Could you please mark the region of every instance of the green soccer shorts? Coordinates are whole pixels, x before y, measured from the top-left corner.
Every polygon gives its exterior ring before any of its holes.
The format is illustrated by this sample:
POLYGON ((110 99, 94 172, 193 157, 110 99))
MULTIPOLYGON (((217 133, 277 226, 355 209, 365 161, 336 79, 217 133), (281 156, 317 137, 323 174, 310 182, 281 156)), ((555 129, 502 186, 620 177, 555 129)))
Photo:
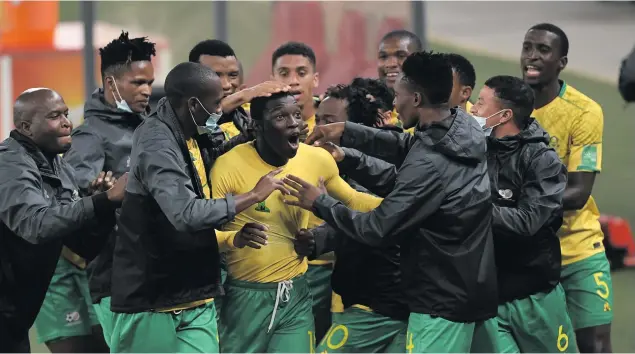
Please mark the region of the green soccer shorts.
POLYGON ((112 353, 219 353, 218 331, 214 301, 204 305, 180 311, 164 312, 120 313, 113 312, 113 327, 109 345, 112 353))
POLYGON ((112 334, 113 320, 113 313, 110 309, 111 297, 104 297, 97 303, 92 305, 95 313, 98 320, 101 325, 104 339, 107 345, 110 347, 110 338, 112 334))
POLYGON ((563 266, 561 273, 561 281, 566 297, 568 312, 575 330, 603 325, 612 323, 613 317, 613 293, 610 266, 605 253, 602 252, 577 262, 563 266))
POLYGON ((536 294, 523 299, 515 300, 499 306, 497 320, 498 320, 499 348, 502 353, 577 353, 574 329, 566 309, 566 299, 563 287, 559 285, 549 292, 536 294))
POLYGON ((65 258, 60 257, 43 303, 35 322, 38 341, 44 343, 71 337, 92 335, 92 327, 100 324, 94 312, 90 295, 87 276, 84 270, 78 268, 65 258))
POLYGON ((311 293, 313 300, 312 310, 315 321, 316 333, 316 338, 319 342, 331 325, 332 318, 331 313, 332 292, 331 283, 331 277, 333 269, 333 264, 313 265, 309 263, 306 275, 309 284, 311 293))
MULTIPOLYGON (((217 323, 220 323, 220 316, 222 308, 223 299, 224 297, 223 296, 219 296, 214 299, 215 304, 216 308, 217 318, 217 323)), ((227 272, 221 265, 221 285, 225 286, 224 285, 227 277, 227 272)))
POLYGON ((408 326, 406 322, 392 319, 363 308, 353 306, 346 309, 336 319, 315 351, 321 353, 403 353, 406 346, 406 334, 408 326))
POLYGON ((417 313, 411 313, 409 318, 405 352, 410 353, 498 353, 498 326, 496 318, 485 321, 466 323, 461 323, 449 321, 438 317, 434 318, 428 315, 417 313))
POLYGON ((228 278, 225 285, 226 293, 221 314, 220 331, 221 351, 226 353, 312 353, 315 345, 315 331, 312 310, 312 299, 306 276, 302 275, 290 281, 278 283, 260 283, 241 281, 228 278))

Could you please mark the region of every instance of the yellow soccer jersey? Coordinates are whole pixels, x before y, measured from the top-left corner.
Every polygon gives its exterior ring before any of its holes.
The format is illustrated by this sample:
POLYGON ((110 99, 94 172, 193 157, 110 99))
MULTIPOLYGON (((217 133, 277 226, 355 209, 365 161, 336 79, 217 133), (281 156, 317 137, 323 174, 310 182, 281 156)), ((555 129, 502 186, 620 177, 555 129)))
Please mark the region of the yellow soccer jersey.
MULTIPOLYGON (((536 110, 532 114, 550 135, 550 144, 557 152, 560 158, 567 168, 568 173, 585 172, 600 172, 602 159, 603 113, 600 106, 594 101, 572 87, 563 82, 559 96, 547 105, 536 110)), ((600 214, 593 197, 589 197, 588 201, 582 209, 574 211, 565 211, 563 224, 558 234, 561 242, 562 260, 564 265, 576 262, 603 251, 603 235, 599 221, 600 214)))
POLYGON ((210 189, 208 181, 207 175, 200 151, 196 142, 193 138, 192 138, 187 141, 187 147, 202 185, 203 187, 203 192, 206 199, 210 199, 210 189))
MULTIPOLYGON (((222 131, 223 131, 226 138, 228 140, 240 134, 240 132, 236 127, 233 122, 227 122, 220 125, 219 126, 222 131)), ((250 111, 250 103, 246 103, 241 106, 248 114, 250 111)))
POLYGON ((307 136, 311 134, 316 124, 316 118, 314 114, 313 116, 309 117, 305 122, 308 126, 309 131, 307 136))
MULTIPOLYGON (((248 208, 236 216, 235 220, 223 226, 222 231, 217 236, 221 249, 226 250, 228 271, 229 275, 236 279, 263 283, 278 282, 291 279, 306 272, 307 268, 307 257, 299 257, 294 250, 293 242, 296 232, 302 228, 308 228, 310 212, 298 207, 290 206, 283 203, 284 196, 276 190, 264 201, 248 208), (267 226, 268 244, 260 249, 245 248, 239 249, 232 247, 235 232, 248 222, 257 222, 267 226)), ((363 193, 357 192, 340 178, 336 163, 327 151, 317 147, 300 144, 297 155, 284 166, 279 178, 291 173, 317 186, 319 177, 323 177, 329 194, 350 207, 362 211, 369 211, 377 207, 382 199, 363 193)), ((252 143, 247 143, 238 146, 220 157, 212 168, 213 198, 223 198, 227 194, 239 195, 251 191, 262 176, 277 168, 266 163, 261 159, 252 143)))

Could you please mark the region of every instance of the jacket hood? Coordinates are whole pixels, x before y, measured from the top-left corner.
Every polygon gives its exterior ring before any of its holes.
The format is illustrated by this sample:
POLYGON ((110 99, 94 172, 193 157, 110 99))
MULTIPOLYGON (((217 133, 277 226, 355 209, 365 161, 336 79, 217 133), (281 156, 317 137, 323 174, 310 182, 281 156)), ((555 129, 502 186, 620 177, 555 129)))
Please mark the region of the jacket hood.
POLYGON ((142 121, 145 115, 136 113, 122 112, 117 107, 113 107, 106 103, 103 90, 102 89, 98 89, 93 92, 90 99, 85 103, 84 110, 84 119, 91 117, 98 117, 105 120, 113 122, 131 123, 137 126, 142 121))
POLYGON ((500 148, 504 147, 508 149, 513 149, 521 144, 538 143, 542 143, 549 145, 550 141, 550 137, 546 131, 540 126, 536 119, 530 118, 528 126, 518 134, 514 136, 507 136, 502 138, 488 137, 488 142, 491 146, 500 148))
POLYGON ((486 159, 487 146, 485 136, 481 128, 476 121, 468 114, 460 109, 451 109, 452 114, 448 118, 432 124, 417 131, 417 136, 422 139, 426 145, 430 145, 433 149, 451 158, 464 161, 466 163, 477 163, 486 159))

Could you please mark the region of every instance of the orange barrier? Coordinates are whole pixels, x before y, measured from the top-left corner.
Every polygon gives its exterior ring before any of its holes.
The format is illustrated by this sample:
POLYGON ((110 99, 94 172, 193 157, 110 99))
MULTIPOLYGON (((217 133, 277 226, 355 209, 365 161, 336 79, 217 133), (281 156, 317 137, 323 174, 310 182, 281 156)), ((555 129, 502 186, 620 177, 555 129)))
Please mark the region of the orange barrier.
POLYGON ((59 6, 58 1, 2 1, 0 4, 0 51, 9 51, 52 50, 55 30, 59 20, 59 6))
POLYGON ((624 264, 631 267, 635 265, 635 242, 629 223, 624 219, 619 217, 607 215, 602 215, 600 218, 600 222, 608 233, 604 236, 607 237, 612 246, 627 249, 627 254, 624 260, 624 264))

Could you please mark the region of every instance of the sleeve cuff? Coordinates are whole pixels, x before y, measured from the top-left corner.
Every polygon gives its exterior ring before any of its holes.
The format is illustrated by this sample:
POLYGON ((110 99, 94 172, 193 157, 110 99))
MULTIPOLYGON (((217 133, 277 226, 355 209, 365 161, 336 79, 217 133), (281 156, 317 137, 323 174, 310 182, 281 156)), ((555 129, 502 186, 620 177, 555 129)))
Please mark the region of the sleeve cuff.
POLYGON ((236 213, 236 204, 234 196, 231 194, 227 194, 225 197, 227 204, 227 210, 228 220, 227 222, 233 221, 235 217, 236 213))
POLYGON ((358 124, 349 122, 345 122, 345 126, 343 134, 341 138, 341 144, 339 144, 343 147, 351 147, 355 146, 356 140, 355 134, 358 129, 357 125, 360 125, 358 124))
POLYGON ((321 219, 325 220, 324 216, 329 214, 330 209, 340 202, 327 194, 322 194, 315 200, 313 206, 313 210, 316 216, 321 219))
POLYGON ((359 160, 361 153, 357 150, 349 148, 341 147, 345 154, 345 156, 343 160, 337 163, 339 171, 346 174, 351 168, 355 168, 359 164, 359 160))
POLYGON ((117 207, 116 203, 110 201, 107 196, 106 192, 102 192, 94 195, 90 197, 92 204, 95 216, 98 218, 109 217, 113 216, 113 214, 117 207))

